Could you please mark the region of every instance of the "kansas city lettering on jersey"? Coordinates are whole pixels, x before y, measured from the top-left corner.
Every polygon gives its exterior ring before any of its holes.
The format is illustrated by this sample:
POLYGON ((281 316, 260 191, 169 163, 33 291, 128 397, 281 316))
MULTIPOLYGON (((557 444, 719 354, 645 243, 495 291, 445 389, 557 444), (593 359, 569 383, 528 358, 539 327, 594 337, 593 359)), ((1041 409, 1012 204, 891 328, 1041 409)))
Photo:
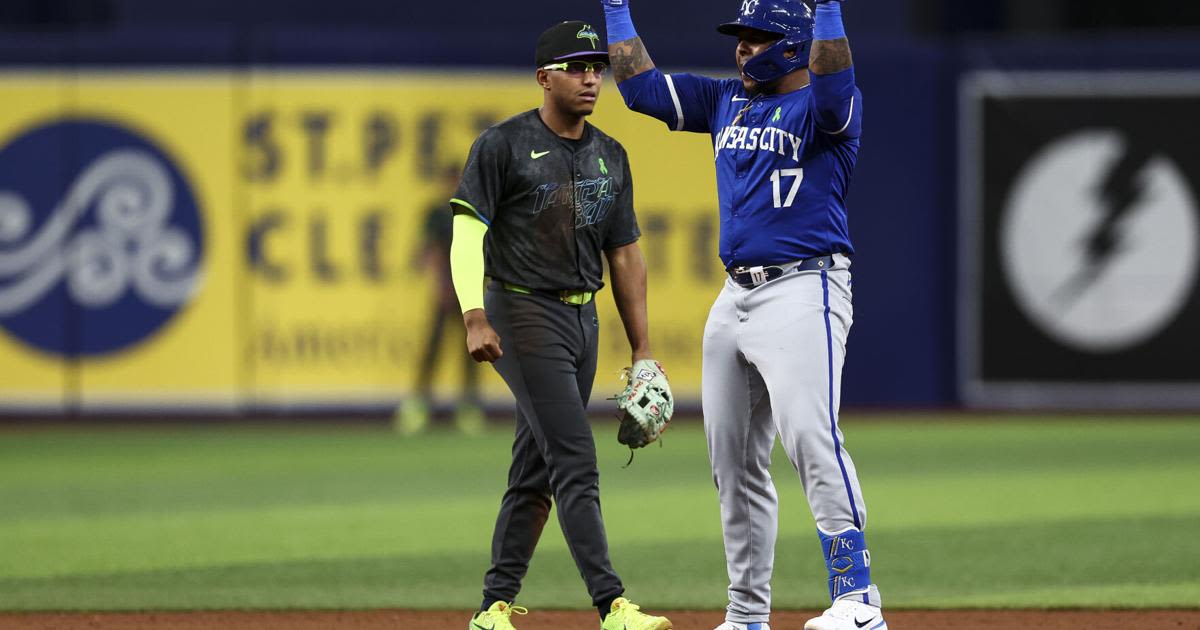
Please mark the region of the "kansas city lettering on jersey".
POLYGON ((596 224, 604 220, 614 203, 612 177, 603 177, 594 179, 583 180, 576 183, 552 183, 540 185, 536 192, 535 213, 539 214, 547 209, 558 207, 574 207, 576 228, 596 224))
POLYGON ((799 162, 799 153, 802 142, 802 138, 782 129, 775 127, 748 127, 732 125, 726 127, 717 135, 714 145, 714 152, 718 153, 724 149, 735 149, 769 151, 786 157, 790 155, 793 161, 799 162))

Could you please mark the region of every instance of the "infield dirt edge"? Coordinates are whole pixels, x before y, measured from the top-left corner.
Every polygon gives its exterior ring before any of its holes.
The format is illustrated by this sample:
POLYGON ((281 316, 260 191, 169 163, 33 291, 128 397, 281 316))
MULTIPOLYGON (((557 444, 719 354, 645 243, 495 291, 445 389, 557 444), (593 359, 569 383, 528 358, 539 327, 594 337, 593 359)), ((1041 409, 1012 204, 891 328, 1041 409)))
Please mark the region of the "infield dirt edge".
MULTIPOLYGON (((425 610, 389 609, 365 611, 234 611, 111 613, 0 613, 0 630, 139 630, 150 629, 193 630, 217 628, 221 630, 439 630, 464 627, 471 613, 465 610, 425 610)), ((1200 609, 1094 610, 900 610, 886 612, 890 630, 1026 630, 1030 628, 1045 630, 1126 630, 1133 627, 1142 630, 1200 630, 1200 609)), ((596 629, 600 625, 594 611, 536 610, 527 615, 513 617, 518 630, 596 629)), ((723 611, 650 611, 670 617, 676 630, 710 630, 724 621, 723 611)), ((773 630, 799 630, 816 611, 776 611, 771 618, 773 630)))

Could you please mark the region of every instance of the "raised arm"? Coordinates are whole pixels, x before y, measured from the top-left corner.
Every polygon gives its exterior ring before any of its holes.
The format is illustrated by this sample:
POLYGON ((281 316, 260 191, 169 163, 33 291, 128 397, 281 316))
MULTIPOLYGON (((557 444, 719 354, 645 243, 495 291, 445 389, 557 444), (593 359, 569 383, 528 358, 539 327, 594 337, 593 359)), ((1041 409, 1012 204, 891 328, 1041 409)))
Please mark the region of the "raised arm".
POLYGON ((614 79, 619 83, 655 68, 641 39, 635 31, 629 9, 628 0, 602 0, 606 21, 610 61, 613 67, 614 79))
POLYGON ((856 90, 851 52, 842 22, 841 11, 841 0, 816 0, 814 40, 810 50, 809 63, 817 125, 820 129, 832 135, 843 135, 847 137, 856 137, 860 134, 861 120, 861 104, 856 103, 856 90))
POLYGON ((844 32, 840 10, 841 0, 818 0, 816 8, 816 16, 815 39, 810 50, 809 68, 811 72, 821 75, 829 75, 851 68, 853 64, 848 40, 844 32))
POLYGON ((688 74, 664 74, 656 68, 640 38, 635 31, 629 9, 629 0, 601 0, 605 14, 610 61, 618 87, 626 104, 631 110, 648 115, 664 122, 670 129, 678 131, 708 132, 713 99, 719 90, 719 84, 715 80, 688 74))

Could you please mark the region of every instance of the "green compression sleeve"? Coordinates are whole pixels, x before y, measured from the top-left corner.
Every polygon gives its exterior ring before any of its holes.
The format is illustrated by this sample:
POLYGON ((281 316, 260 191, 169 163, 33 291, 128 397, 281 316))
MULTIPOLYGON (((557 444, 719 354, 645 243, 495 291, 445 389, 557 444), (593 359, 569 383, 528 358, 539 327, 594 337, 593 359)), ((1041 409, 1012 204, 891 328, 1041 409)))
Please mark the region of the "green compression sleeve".
POLYGON ((484 237, 488 228, 480 219, 471 214, 459 213, 454 215, 453 226, 453 236, 450 253, 452 279, 462 312, 483 308, 483 294, 484 264, 483 249, 484 237))

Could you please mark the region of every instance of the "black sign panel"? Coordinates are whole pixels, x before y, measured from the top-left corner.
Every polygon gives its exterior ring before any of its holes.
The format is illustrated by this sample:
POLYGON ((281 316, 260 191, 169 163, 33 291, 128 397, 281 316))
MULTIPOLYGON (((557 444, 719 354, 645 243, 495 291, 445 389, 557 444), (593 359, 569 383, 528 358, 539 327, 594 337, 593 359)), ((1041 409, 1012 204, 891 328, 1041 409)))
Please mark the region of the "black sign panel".
POLYGON ((963 89, 962 221, 963 227, 961 340, 963 397, 967 402, 985 406, 1041 406, 1200 407, 1200 126, 1192 121, 1200 110, 1200 77, 1126 74, 1074 75, 985 74, 968 77, 963 89))

